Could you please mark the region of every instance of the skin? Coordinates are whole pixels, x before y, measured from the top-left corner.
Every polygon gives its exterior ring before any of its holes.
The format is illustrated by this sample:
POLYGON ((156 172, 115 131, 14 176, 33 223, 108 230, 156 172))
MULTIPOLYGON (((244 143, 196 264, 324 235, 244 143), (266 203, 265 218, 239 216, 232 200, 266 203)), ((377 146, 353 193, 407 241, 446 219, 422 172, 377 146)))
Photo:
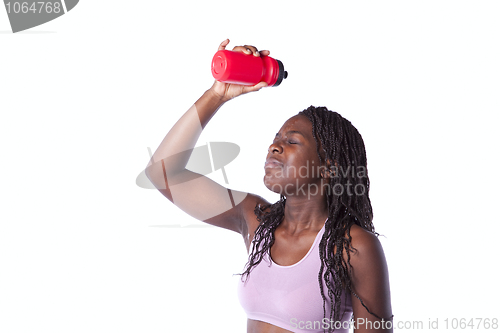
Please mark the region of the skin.
MULTIPOLYGON (((270 203, 256 194, 229 190, 203 176, 197 175, 185 168, 188 159, 164 159, 180 151, 193 148, 200 133, 194 129, 198 127, 204 128, 220 107, 228 101, 242 94, 257 91, 266 86, 264 82, 252 87, 229 84, 216 81, 213 85, 169 132, 156 151, 146 169, 146 175, 165 197, 189 214, 207 223, 234 231, 242 235, 248 252, 258 224, 254 209, 257 204, 266 205, 270 203), (230 209, 220 203, 227 199, 228 190, 237 203, 230 209), (213 209, 223 212, 209 218, 201 218, 201 212, 213 209), (168 184, 174 184, 177 195, 173 195, 173 188, 168 184), (178 180, 195 179, 187 182, 178 180)), ((264 182, 269 190, 286 195, 284 219, 275 232, 275 242, 271 248, 271 256, 276 263, 285 266, 295 264, 306 255, 328 216, 325 191, 307 191, 308 187, 320 189, 324 187, 327 181, 325 172, 317 172, 320 163, 316 149, 316 143, 312 135, 312 125, 305 115, 296 115, 287 120, 280 129, 269 148, 266 159, 275 158, 279 163, 268 163, 264 169, 264 182)), ((350 230, 353 245, 358 251, 351 254, 352 280, 356 292, 372 312, 386 318, 392 314, 387 265, 381 245, 376 236, 354 224, 350 230)), ((265 322, 248 319, 247 326, 247 333, 281 333, 289 331, 265 322)), ((353 295, 352 299, 355 322, 359 317, 374 322, 379 320, 368 312, 353 295)), ((269 55, 269 51, 258 51, 254 46, 246 45, 233 48, 233 50, 255 56, 269 55)), ((364 325, 355 327, 355 333, 378 332, 392 332, 392 329, 370 329, 364 325)), ((225 49, 230 40, 226 40, 219 45, 219 50, 225 49)))

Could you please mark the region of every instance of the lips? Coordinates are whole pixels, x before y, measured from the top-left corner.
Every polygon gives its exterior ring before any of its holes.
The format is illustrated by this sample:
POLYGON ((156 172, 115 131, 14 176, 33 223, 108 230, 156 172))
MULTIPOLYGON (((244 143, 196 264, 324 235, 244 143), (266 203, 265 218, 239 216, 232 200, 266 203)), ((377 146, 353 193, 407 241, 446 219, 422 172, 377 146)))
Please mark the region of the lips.
POLYGON ((265 163, 265 168, 275 168, 282 167, 283 163, 281 162, 277 159, 273 157, 271 157, 267 159, 265 163))

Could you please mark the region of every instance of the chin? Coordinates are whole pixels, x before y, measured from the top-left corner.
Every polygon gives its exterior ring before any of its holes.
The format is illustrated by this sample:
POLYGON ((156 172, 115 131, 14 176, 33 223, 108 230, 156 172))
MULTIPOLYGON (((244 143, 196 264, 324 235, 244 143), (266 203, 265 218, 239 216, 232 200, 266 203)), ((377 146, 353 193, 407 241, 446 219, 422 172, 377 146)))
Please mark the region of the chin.
POLYGON ((271 179, 264 177, 264 184, 266 187, 266 188, 275 193, 282 195, 284 195, 284 185, 278 182, 276 182, 271 179))

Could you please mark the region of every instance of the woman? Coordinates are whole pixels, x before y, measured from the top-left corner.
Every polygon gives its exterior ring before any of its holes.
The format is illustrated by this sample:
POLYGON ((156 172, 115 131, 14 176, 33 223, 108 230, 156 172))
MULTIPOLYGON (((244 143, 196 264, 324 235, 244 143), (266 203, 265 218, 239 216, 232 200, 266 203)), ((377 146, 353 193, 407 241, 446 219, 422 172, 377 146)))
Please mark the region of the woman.
MULTIPOLYGON (((264 181, 267 188, 280 194, 281 200, 273 205, 257 195, 227 189, 205 177, 185 169, 190 155, 203 128, 224 103, 242 94, 257 91, 267 85, 263 82, 251 87, 223 83, 216 81, 171 129, 153 156, 146 170, 147 176, 163 195, 190 215, 207 223, 241 233, 250 256, 239 286, 240 300, 248 316, 247 332, 257 333, 347 331, 352 312, 354 332, 392 332, 392 315, 387 267, 383 251, 373 228, 371 203, 368 196, 369 184, 366 167, 366 156, 363 141, 357 130, 346 120, 336 113, 320 108, 311 107, 290 118, 281 128, 269 148, 265 165, 264 181)), ((253 46, 236 46, 233 50, 255 56, 269 56, 269 51, 259 51, 253 46)), ((230 40, 224 40, 218 50, 225 49, 230 40)))

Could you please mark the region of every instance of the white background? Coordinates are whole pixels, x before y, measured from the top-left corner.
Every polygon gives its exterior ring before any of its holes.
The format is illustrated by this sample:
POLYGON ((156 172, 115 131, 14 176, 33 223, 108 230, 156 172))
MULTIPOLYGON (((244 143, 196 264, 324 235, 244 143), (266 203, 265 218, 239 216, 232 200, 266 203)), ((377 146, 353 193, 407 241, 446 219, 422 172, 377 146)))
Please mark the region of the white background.
MULTIPOLYGON (((141 189, 134 182, 150 158, 146 147, 156 148, 176 120, 211 86, 210 61, 220 42, 230 37, 230 47, 252 43, 283 62, 290 77, 279 86, 241 97, 226 104, 206 128, 198 144, 214 141, 232 141, 241 147, 240 155, 225 168, 231 188, 259 194, 273 202, 279 199, 262 184, 264 157, 272 139, 285 120, 311 105, 328 107, 350 120, 363 135, 367 149, 375 227, 381 236, 390 270, 392 301, 395 322, 422 321, 427 330, 428 321, 438 319, 440 332, 445 328, 445 318, 498 318, 498 248, 498 126, 500 75, 500 3, 496 1, 273 1, 82 1, 69 13, 53 21, 22 33, 12 34, 5 10, 0 9, 0 150, 2 154, 0 196, 0 331, 6 333, 29 332, 245 332, 246 317, 237 300, 234 273, 242 272, 247 256, 241 236, 230 231, 205 226, 186 215, 154 190, 141 189)), ((224 185, 220 170, 209 176, 224 185)))

